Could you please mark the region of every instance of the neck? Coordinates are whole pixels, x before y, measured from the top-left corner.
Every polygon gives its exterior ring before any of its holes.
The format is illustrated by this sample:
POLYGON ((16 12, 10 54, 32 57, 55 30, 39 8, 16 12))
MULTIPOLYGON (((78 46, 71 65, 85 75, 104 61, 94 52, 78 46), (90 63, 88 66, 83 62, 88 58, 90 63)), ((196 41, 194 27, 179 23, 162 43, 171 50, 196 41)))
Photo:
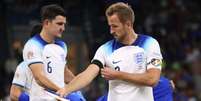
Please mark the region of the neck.
POLYGON ((134 43, 137 38, 137 35, 134 31, 134 30, 130 31, 129 31, 121 42, 122 43, 126 45, 130 45, 134 43))
POLYGON ((41 38, 47 42, 49 43, 53 43, 54 42, 54 38, 49 35, 48 34, 43 28, 42 31, 40 33, 41 38))

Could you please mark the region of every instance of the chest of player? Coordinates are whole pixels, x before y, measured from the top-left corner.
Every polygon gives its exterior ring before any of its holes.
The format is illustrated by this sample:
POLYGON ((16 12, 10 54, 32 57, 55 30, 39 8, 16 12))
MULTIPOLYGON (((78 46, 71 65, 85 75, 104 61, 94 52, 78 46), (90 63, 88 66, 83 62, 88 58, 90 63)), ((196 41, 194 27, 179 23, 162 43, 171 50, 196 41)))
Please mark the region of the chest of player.
POLYGON ((141 48, 137 46, 123 46, 125 47, 118 48, 118 49, 113 51, 113 53, 107 56, 106 57, 106 66, 113 68, 116 70, 121 71, 132 73, 141 73, 146 71, 146 62, 147 56, 146 58, 146 53, 143 48, 141 48))
POLYGON ((49 74, 54 75, 52 74, 57 75, 63 74, 66 63, 66 59, 64 58, 66 58, 66 54, 62 51, 63 52, 51 51, 50 50, 46 51, 44 50, 42 54, 42 58, 44 63, 44 69, 47 73, 49 76, 49 74))

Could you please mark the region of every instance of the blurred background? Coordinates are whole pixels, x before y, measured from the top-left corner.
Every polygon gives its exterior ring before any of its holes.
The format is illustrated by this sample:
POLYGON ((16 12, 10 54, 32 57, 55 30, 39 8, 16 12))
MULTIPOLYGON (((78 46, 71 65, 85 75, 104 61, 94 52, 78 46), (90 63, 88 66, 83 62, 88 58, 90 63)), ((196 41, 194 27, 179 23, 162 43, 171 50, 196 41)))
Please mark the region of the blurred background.
MULTIPOLYGON (((158 40, 161 48, 162 53, 164 58, 163 63, 163 75, 174 81, 176 88, 174 92, 174 101, 201 101, 201 57, 200 53, 201 47, 201 11, 200 0, 0 0, 0 100, 7 100, 9 96, 9 90, 16 67, 22 60, 22 51, 25 42, 29 39, 32 27, 40 22, 40 10, 42 6, 49 4, 59 4, 67 11, 67 23, 66 30, 63 34, 63 38, 68 46, 68 65, 74 74, 78 74, 85 69, 92 59, 97 48, 104 43, 112 38, 109 32, 109 29, 105 15, 105 10, 110 4, 121 1, 128 3, 133 9, 135 13, 135 17, 134 29, 139 34, 143 34, 150 35, 158 40)), ((82 90, 88 101, 95 101, 96 98, 103 94, 106 90, 107 85, 105 80, 99 76, 88 86, 82 90)))

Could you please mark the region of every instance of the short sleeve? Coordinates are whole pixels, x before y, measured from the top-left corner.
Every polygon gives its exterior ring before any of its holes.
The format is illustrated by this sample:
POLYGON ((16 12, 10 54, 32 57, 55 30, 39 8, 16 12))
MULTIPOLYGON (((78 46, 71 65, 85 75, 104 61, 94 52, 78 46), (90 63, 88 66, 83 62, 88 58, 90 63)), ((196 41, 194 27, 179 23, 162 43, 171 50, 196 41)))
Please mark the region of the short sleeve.
POLYGON ((157 42, 158 41, 152 38, 148 43, 150 44, 148 44, 147 55, 147 69, 154 68, 161 69, 162 61, 162 55, 160 49, 159 43, 157 42))
POLYGON ((39 63, 43 63, 42 56, 42 51, 41 53, 42 50, 39 45, 38 47, 37 44, 31 43, 30 42, 26 44, 23 50, 23 58, 24 60, 27 64, 29 66, 32 64, 39 63))
POLYGON ((102 46, 98 48, 95 54, 93 59, 92 60, 92 61, 97 60, 101 62, 104 67, 105 63, 105 59, 104 55, 105 57, 104 50, 103 46, 102 46))
POLYGON ((23 87, 27 86, 26 85, 26 68, 24 63, 22 63, 18 65, 16 70, 14 76, 12 83, 12 84, 17 85, 23 87))

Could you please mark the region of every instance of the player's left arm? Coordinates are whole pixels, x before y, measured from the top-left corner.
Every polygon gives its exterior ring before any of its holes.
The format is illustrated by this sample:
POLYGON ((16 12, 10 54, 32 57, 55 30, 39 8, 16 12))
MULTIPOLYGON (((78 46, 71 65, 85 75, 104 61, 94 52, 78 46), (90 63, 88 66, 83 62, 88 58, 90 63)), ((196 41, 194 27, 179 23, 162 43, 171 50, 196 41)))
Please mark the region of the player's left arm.
POLYGON ((160 77, 160 73, 161 73, 160 69, 157 69, 153 68, 149 69, 144 73, 130 73, 118 71, 117 71, 107 67, 103 69, 102 68, 101 73, 106 79, 111 80, 116 79, 125 81, 140 85, 151 86, 152 86, 156 85, 160 77))
POLYGON ((64 75, 64 80, 67 85, 71 80, 73 80, 73 79, 75 76, 69 69, 67 65, 65 66, 64 75))

